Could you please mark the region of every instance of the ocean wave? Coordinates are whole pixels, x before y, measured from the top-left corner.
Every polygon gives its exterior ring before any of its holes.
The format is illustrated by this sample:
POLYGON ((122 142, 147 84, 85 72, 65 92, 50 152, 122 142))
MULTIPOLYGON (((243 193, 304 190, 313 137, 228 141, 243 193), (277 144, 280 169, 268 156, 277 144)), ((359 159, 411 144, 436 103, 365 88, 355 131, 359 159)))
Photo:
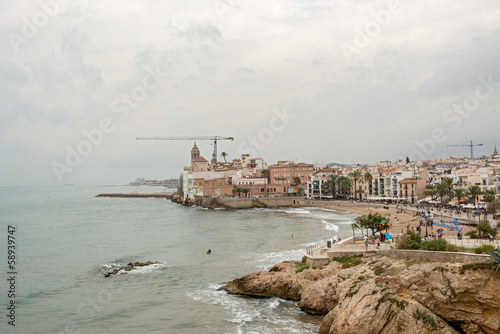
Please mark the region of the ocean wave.
POLYGON ((338 232, 339 230, 339 226, 326 222, 328 221, 322 220, 321 222, 325 225, 325 229, 329 231, 333 231, 338 232))
POLYGON ((324 211, 333 212, 339 212, 339 210, 334 209, 320 208, 316 208, 316 209, 324 211))
POLYGON ((301 260, 305 253, 305 249, 297 249, 295 250, 290 250, 279 252, 266 253, 254 254, 256 253, 249 254, 249 257, 254 259, 248 263, 254 264, 254 265, 261 270, 269 270, 273 266, 284 261, 297 261, 301 260))
POLYGON ((157 270, 168 267, 168 265, 161 263, 157 263, 159 264, 153 264, 145 266, 136 267, 130 271, 119 270, 118 275, 122 274, 122 272, 126 272, 133 275, 134 274, 146 274, 151 273, 157 270))
POLYGON ((342 220, 346 218, 344 215, 342 215, 335 213, 321 212, 315 213, 317 212, 313 212, 312 215, 313 217, 321 219, 336 220, 342 220))
MULTIPOLYGON (((297 302, 284 300, 276 297, 266 299, 254 298, 242 298, 241 296, 231 295, 218 289, 223 286, 219 284, 209 284, 209 286, 199 290, 187 293, 187 296, 193 300, 208 304, 221 306, 229 312, 229 317, 226 321, 234 325, 233 329, 238 333, 269 333, 276 334, 285 332, 290 333, 312 334, 318 332, 318 327, 306 322, 301 321, 302 312, 297 306, 297 302)), ((229 331, 221 329, 221 333, 229 331)))
POLYGON ((309 215, 312 213, 308 210, 307 210, 299 208, 290 208, 292 209, 280 210, 276 210, 276 212, 284 212, 290 214, 302 214, 309 215))

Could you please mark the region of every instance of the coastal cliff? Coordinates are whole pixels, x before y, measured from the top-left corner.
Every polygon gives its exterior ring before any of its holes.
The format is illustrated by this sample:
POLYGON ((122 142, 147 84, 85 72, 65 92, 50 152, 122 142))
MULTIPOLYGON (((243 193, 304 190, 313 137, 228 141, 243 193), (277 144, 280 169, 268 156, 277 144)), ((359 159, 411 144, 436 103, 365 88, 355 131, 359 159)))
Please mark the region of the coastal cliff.
POLYGON ((276 265, 268 271, 259 271, 227 283, 222 289, 229 293, 260 297, 277 297, 298 301, 298 306, 305 311, 313 314, 324 315, 319 334, 338 333, 482 333, 492 334, 500 332, 500 274, 495 275, 490 268, 482 268, 482 264, 471 264, 413 261, 369 254, 362 256, 338 258, 323 267, 308 270, 305 263, 289 261, 276 265))

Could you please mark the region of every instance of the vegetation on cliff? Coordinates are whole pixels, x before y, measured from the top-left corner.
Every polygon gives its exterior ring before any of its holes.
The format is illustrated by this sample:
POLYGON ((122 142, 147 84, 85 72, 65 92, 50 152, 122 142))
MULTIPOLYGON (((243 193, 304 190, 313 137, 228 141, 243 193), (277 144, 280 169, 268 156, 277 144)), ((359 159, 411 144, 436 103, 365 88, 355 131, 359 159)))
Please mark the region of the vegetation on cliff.
POLYGON ((298 301, 298 307, 309 313, 325 315, 319 333, 428 333, 500 333, 500 273, 495 274, 494 270, 498 265, 495 261, 484 264, 468 264, 421 261, 413 261, 385 257, 367 253, 365 256, 344 257, 336 258, 325 266, 317 269, 306 268, 304 263, 293 261, 281 263, 268 271, 257 272, 227 283, 223 288, 230 293, 254 296, 274 296, 298 301))

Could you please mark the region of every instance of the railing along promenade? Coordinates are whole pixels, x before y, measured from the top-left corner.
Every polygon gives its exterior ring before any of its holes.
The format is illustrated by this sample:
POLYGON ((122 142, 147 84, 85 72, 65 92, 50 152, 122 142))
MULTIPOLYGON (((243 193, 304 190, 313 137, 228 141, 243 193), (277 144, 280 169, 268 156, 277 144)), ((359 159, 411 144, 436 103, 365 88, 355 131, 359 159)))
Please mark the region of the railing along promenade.
MULTIPOLYGON (((390 244, 382 243, 380 245, 369 243, 367 247, 362 243, 353 244, 353 236, 338 243, 331 243, 329 248, 326 240, 318 242, 306 248, 306 256, 313 261, 318 261, 327 260, 338 252, 339 254, 348 253, 363 253, 367 251, 371 252, 375 251, 385 254, 389 251, 397 249, 397 243, 390 244)), ((491 245, 496 248, 500 247, 500 240, 490 239, 473 239, 466 237, 458 240, 456 237, 442 237, 448 242, 459 247, 462 247, 470 249, 476 248, 482 245, 491 245)), ((361 236, 357 236, 356 239, 359 242, 363 240, 361 236)), ((480 255, 486 260, 490 256, 484 255, 480 255)), ((402 250, 400 251, 412 252, 412 250, 402 250)), ((464 254, 467 255, 474 256, 478 254, 464 254)), ((443 253, 454 254, 451 252, 441 252, 443 253)), ((419 250, 414 252, 423 252, 419 250)), ((426 238, 429 240, 432 238, 426 238)))

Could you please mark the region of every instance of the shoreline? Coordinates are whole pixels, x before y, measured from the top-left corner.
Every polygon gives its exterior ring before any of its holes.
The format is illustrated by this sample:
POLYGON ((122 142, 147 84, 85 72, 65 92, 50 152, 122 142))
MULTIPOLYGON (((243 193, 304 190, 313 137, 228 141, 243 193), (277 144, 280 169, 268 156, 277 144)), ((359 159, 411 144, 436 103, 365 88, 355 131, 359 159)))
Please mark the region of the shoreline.
MULTIPOLYGON (((99 197, 130 198, 164 198, 185 206, 199 206, 210 209, 220 208, 225 209, 277 208, 280 207, 298 208, 303 207, 311 207, 331 209, 344 213, 358 216, 372 214, 379 214, 389 219, 391 232, 399 235, 411 229, 415 229, 419 226, 421 217, 418 210, 412 206, 404 206, 405 211, 399 213, 394 205, 381 204, 362 202, 355 202, 340 200, 330 200, 326 201, 306 199, 301 197, 265 197, 261 198, 251 197, 197 197, 190 199, 183 200, 181 196, 176 193, 103 193, 95 196, 99 197)), ((434 221, 445 220, 450 220, 456 218, 465 223, 458 226, 463 228, 463 234, 468 231, 472 230, 471 225, 475 225, 478 223, 473 219, 453 216, 443 213, 439 213, 439 218, 436 214, 434 221)), ((457 230, 445 229, 444 234, 448 236, 455 235, 457 230)), ((429 226, 427 230, 429 235, 435 234, 434 226, 429 226)), ((434 212, 438 213, 436 208, 433 208, 434 212)), ((499 222, 491 220, 497 224, 499 222)))

